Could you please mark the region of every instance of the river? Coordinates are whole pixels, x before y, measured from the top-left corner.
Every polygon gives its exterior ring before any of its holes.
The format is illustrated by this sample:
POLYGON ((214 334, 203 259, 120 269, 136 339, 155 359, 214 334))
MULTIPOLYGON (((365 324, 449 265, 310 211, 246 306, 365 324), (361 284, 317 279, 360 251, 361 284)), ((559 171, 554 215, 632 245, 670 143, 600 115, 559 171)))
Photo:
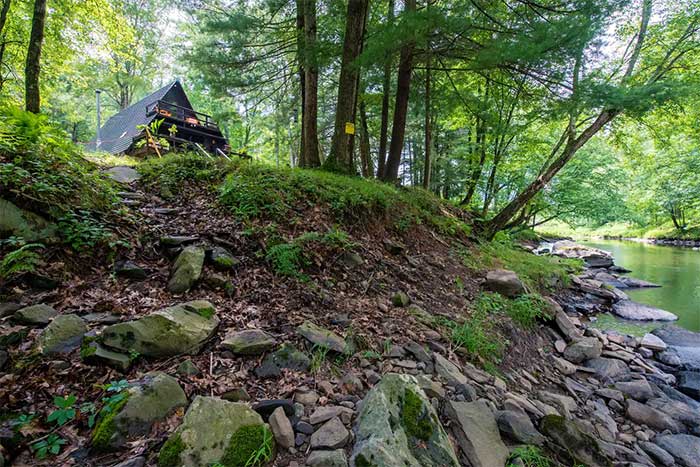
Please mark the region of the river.
MULTIPOLYGON (((675 324, 692 331, 700 332, 700 251, 689 248, 651 245, 632 241, 598 240, 580 243, 608 251, 614 256, 616 264, 631 270, 630 276, 662 285, 662 288, 640 289, 623 289, 632 300, 667 310, 677 315, 679 319, 675 324)), ((600 315, 595 327, 613 329, 639 335, 664 323, 640 323, 627 321, 610 315, 600 315)))

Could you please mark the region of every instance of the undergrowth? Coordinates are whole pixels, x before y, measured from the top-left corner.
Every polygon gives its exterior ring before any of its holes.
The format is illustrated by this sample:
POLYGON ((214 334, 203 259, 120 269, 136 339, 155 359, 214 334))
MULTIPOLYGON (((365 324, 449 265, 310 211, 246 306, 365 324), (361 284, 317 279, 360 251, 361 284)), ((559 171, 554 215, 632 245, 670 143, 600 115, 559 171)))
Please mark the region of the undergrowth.
POLYGON ((513 450, 508 460, 507 467, 515 467, 519 465, 527 467, 553 467, 553 463, 548 457, 544 456, 538 447, 530 445, 523 446, 519 446, 513 450), (518 458, 521 463, 515 463, 518 458))

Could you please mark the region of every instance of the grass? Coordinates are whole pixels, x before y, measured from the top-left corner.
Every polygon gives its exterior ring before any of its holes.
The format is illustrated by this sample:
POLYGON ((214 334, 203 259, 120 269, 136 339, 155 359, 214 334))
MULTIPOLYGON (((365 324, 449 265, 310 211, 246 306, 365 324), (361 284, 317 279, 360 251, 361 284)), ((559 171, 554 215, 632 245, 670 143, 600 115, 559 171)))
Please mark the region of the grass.
POLYGON ((515 460, 519 459, 525 467, 553 467, 554 465, 552 461, 548 457, 544 456, 538 447, 530 445, 523 446, 519 446, 513 450, 507 462, 507 467, 516 467, 515 460))
POLYGON ((610 223, 599 226, 577 226, 573 227, 562 222, 555 222, 549 223, 542 227, 540 232, 542 236, 559 237, 570 237, 578 239, 605 238, 603 237, 618 238, 666 239, 691 240, 700 239, 700 225, 691 225, 682 230, 676 229, 670 220, 657 225, 647 226, 642 226, 630 223, 610 223))

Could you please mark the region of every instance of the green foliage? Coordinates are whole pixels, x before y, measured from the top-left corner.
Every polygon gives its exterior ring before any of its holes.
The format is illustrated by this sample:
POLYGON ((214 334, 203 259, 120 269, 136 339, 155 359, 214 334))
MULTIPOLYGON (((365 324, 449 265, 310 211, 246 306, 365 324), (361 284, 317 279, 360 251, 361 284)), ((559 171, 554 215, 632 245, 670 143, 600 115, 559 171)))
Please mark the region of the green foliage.
POLYGON ((410 389, 406 389, 404 395, 401 413, 402 421, 408 435, 423 441, 428 441, 432 436, 434 428, 428 416, 428 412, 423 405, 423 402, 419 396, 410 389))
POLYGON ((99 412, 99 420, 92 435, 91 441, 94 448, 98 450, 109 450, 116 427, 114 418, 128 401, 129 393, 126 389, 128 388, 128 383, 124 380, 111 382, 104 388, 110 395, 102 399, 102 407, 99 412))
POLYGON ((55 422, 59 427, 71 421, 76 417, 77 411, 73 406, 77 399, 75 395, 70 395, 62 398, 58 396, 54 397, 54 405, 59 408, 53 411, 48 415, 47 420, 48 423, 55 422))
POLYGON ((507 467, 516 467, 516 459, 519 459, 525 467, 553 467, 553 463, 550 459, 543 455, 541 451, 537 446, 526 445, 517 447, 513 450, 507 462, 508 462, 507 467))
POLYGON ((10 421, 10 425, 14 430, 18 430, 27 425, 31 423, 35 418, 37 414, 20 414, 18 417, 10 421))
POLYGON ((61 446, 68 442, 54 433, 50 434, 44 439, 35 442, 30 445, 31 450, 33 451, 38 459, 45 459, 49 454, 54 455, 60 454, 61 446))
POLYGON ((303 277, 299 270, 305 265, 309 263, 303 254, 302 248, 298 243, 282 243, 271 246, 268 250, 265 256, 266 260, 270 263, 274 271, 278 274, 285 276, 296 277, 300 278, 303 277))
POLYGON ((0 279, 10 279, 23 273, 34 272, 37 266, 41 261, 41 256, 35 250, 44 248, 44 245, 37 243, 26 244, 6 254, 0 261, 0 279))
POLYGON ((327 346, 319 345, 314 345, 312 352, 310 365, 309 370, 314 375, 318 374, 323 364, 326 360, 330 350, 327 346))
POLYGON ((231 437, 228 448, 220 461, 225 467, 258 467, 263 465, 272 459, 275 447, 274 440, 272 434, 266 425, 250 425, 239 428, 231 437))
POLYGON ((80 210, 76 212, 69 212, 64 216, 60 218, 58 224, 60 233, 63 241, 72 247, 75 251, 83 251, 88 249, 92 249, 101 244, 114 246, 114 234, 102 223, 95 219, 91 213, 87 211, 80 210))
POLYGON ((184 451, 186 447, 179 434, 170 437, 163 445, 158 456, 158 467, 177 467, 180 463, 180 454, 184 451))
POLYGON ((218 158, 207 158, 195 153, 183 153, 173 152, 158 158, 147 159, 139 165, 139 171, 142 175, 142 181, 147 184, 154 184, 172 189, 177 188, 183 181, 216 182, 221 180, 237 166, 237 162, 218 158))
POLYGON ((468 353, 489 362, 495 362, 499 361, 502 355, 504 345, 494 328, 492 323, 486 316, 472 316, 459 325, 452 323, 448 325, 451 329, 451 339, 454 344, 467 350, 468 353))

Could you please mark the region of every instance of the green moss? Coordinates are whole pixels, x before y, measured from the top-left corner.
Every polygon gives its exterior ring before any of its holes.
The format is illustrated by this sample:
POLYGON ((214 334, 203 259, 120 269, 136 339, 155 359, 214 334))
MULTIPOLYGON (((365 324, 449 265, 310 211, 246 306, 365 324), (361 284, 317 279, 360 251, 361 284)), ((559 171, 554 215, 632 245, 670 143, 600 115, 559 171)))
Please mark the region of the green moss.
POLYGON ((433 433, 433 427, 427 411, 423 406, 423 401, 417 394, 410 389, 406 389, 402 407, 402 422, 408 435, 421 440, 425 441, 429 440, 433 433))
POLYGON ((186 447, 179 434, 177 434, 172 436, 165 442, 160 451, 158 457, 158 467, 177 467, 180 463, 180 455, 185 448, 186 447))
POLYGON ((218 265, 223 268, 230 269, 234 267, 235 263, 233 259, 229 257, 224 256, 220 256, 216 258, 214 262, 218 265))
POLYGON ((358 467, 378 467, 374 464, 368 460, 367 460, 365 456, 361 454, 359 454, 355 459, 355 466, 358 467))
POLYGON ((210 307, 206 308, 198 309, 198 314, 203 317, 207 319, 211 319, 214 315, 215 314, 215 310, 213 308, 210 307))
POLYGON ((116 425, 114 419, 123 407, 128 402, 128 396, 127 396, 112 407, 112 409, 99 420, 93 432, 92 439, 92 447, 99 451, 107 451, 111 449, 112 438, 116 431, 116 425))
POLYGON ((228 446, 224 455, 220 461, 225 467, 255 467, 263 465, 268 462, 273 458, 274 450, 274 440, 272 434, 266 425, 251 425, 241 427, 232 436, 228 446))
POLYGON ((86 361, 90 357, 95 354, 97 350, 96 346, 92 345, 88 345, 82 344, 80 352, 80 356, 83 361, 86 361))

